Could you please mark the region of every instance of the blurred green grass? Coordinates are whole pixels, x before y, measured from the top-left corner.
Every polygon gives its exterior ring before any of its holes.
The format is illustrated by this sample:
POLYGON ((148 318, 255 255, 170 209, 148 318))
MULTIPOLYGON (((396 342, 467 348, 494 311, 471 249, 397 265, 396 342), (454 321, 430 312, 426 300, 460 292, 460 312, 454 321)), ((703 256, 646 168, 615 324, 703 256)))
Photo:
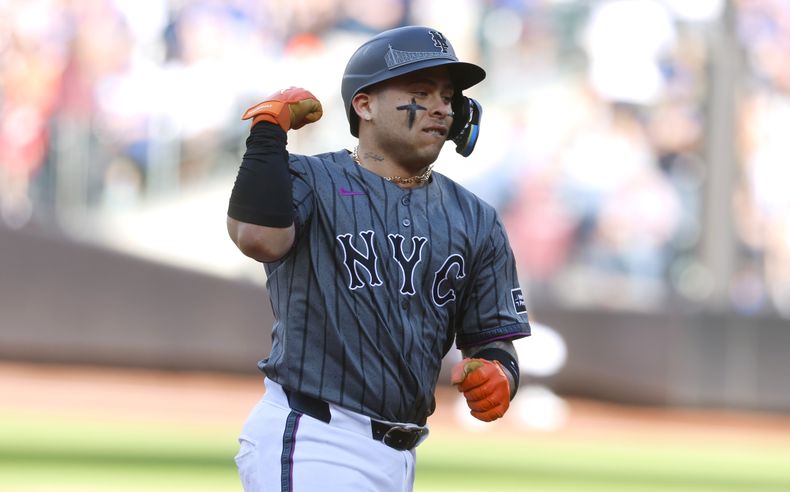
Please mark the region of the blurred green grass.
POLYGON ((419 456, 418 490, 442 492, 447 491, 550 491, 669 492, 790 491, 790 449, 779 451, 774 448, 725 448, 688 442, 669 445, 652 442, 633 443, 568 440, 551 441, 547 436, 532 442, 525 438, 481 437, 474 445, 459 437, 444 436, 419 456))
MULTIPOLYGON (((553 439, 549 433, 532 439, 526 434, 498 434, 454 432, 449 428, 435 429, 430 438, 419 448, 416 492, 510 491, 551 492, 607 491, 612 492, 761 492, 790 490, 790 447, 761 446, 753 442, 739 446, 717 446, 710 444, 641 442, 553 439)), ((185 491, 241 491, 233 460, 237 448, 235 437, 238 429, 233 426, 203 426, 188 422, 74 418, 41 414, 37 416, 0 412, 0 492, 185 491)))

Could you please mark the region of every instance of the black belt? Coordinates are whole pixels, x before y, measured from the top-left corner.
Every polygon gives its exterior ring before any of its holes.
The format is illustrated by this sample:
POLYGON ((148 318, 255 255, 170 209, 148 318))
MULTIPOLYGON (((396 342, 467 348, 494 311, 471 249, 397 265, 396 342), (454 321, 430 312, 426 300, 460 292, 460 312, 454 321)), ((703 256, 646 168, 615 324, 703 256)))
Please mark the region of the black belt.
MULTIPOLYGON (((371 437, 396 450, 411 450, 417 445, 421 437, 426 433, 428 429, 389 424, 371 419, 371 437)), ((295 411, 312 417, 327 423, 331 421, 331 415, 328 402, 283 388, 288 400, 290 408, 295 411)))

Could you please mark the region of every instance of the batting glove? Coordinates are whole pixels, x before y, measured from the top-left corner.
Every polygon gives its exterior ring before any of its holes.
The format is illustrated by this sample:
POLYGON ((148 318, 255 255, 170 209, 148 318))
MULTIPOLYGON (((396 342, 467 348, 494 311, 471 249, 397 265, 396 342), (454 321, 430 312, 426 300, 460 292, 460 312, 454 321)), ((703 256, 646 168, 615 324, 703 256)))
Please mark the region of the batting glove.
POLYGON ((301 88, 291 87, 279 91, 269 96, 266 100, 247 109, 242 116, 242 120, 253 118, 252 126, 261 121, 265 121, 277 124, 286 132, 290 129, 298 129, 307 124, 312 123, 320 119, 323 113, 320 101, 310 92, 301 88))
POLYGON ((465 358, 452 368, 451 381, 464 396, 471 411, 471 415, 482 421, 489 422, 497 419, 503 416, 509 407, 510 403, 510 383, 499 361, 491 361, 483 359, 473 359, 465 358))

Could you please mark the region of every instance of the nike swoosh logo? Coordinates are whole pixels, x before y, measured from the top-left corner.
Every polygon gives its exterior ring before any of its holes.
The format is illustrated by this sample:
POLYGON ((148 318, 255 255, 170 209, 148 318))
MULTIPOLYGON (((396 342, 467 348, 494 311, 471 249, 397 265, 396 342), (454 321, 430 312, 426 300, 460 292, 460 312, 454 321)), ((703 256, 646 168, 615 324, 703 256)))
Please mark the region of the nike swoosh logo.
POLYGON ((368 193, 361 191, 356 191, 348 190, 341 186, 339 189, 339 192, 341 196, 356 196, 365 195, 368 193))

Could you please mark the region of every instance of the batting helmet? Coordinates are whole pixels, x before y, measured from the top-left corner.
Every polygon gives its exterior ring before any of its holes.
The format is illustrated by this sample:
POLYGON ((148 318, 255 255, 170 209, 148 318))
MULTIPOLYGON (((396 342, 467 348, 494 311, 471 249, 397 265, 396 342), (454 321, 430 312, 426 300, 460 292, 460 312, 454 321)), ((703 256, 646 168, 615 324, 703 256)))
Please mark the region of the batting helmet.
POLYGON ((342 81, 341 91, 352 135, 358 138, 359 120, 351 103, 357 93, 375 84, 404 74, 431 67, 446 66, 456 90, 456 94, 452 103, 455 119, 448 137, 461 146, 460 140, 464 142, 464 150, 457 149, 459 153, 466 156, 470 153, 476 139, 481 109, 478 103, 461 95, 461 91, 481 82, 486 76, 485 70, 475 64, 459 61, 450 42, 438 31, 427 27, 415 26, 406 26, 383 32, 364 43, 351 57, 345 69, 342 81), (470 135, 474 136, 470 146, 470 135))

